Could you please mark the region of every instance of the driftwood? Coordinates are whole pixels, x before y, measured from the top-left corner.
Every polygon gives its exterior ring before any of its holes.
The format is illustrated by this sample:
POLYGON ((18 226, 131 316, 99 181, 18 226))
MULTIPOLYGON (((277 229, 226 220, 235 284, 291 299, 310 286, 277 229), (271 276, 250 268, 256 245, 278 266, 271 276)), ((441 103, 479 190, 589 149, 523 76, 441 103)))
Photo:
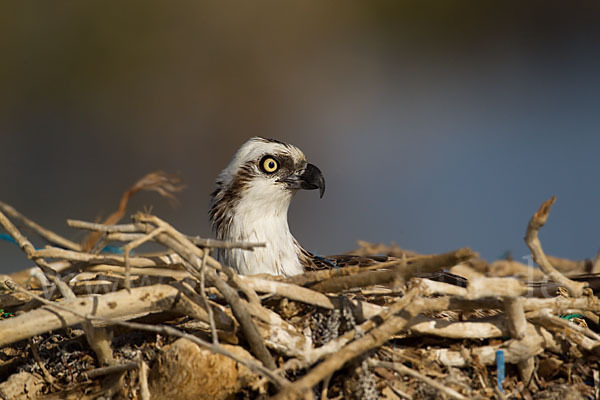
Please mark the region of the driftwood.
MULTIPOLYGON (((397 248, 365 243, 355 253, 365 255, 380 253, 396 256, 400 260, 362 268, 357 266, 307 273, 286 279, 268 276, 240 276, 210 256, 212 247, 238 247, 250 250, 263 244, 232 243, 187 236, 153 215, 137 214, 129 224, 100 224, 70 220, 68 225, 95 233, 83 245, 72 242, 31 221, 10 206, 0 203, 0 224, 36 265, 26 277, 23 272, 3 281, 6 288, 0 295, 0 307, 15 314, 0 321, 0 348, 17 349, 26 342, 32 352, 33 364, 0 385, 0 393, 19 391, 26 386, 63 396, 84 389, 98 393, 126 393, 135 398, 223 398, 239 392, 249 397, 299 398, 334 397, 378 398, 384 393, 416 398, 420 390, 430 390, 458 399, 480 396, 510 397, 509 392, 538 391, 550 385, 539 376, 550 376, 560 365, 573 365, 586 354, 597 352, 600 340, 597 329, 600 300, 585 285, 595 277, 566 277, 563 273, 589 272, 597 261, 570 261, 546 256, 536 234, 545 223, 553 198, 536 211, 527 229, 526 240, 540 269, 510 260, 500 260, 488 265, 467 248, 439 255, 420 255, 397 248), (74 380, 67 382, 48 359, 48 349, 38 340, 78 329, 91 350, 93 365, 76 368, 74 380), (448 270, 469 277, 466 288, 417 277, 421 273, 448 270), (144 346, 152 357, 135 350, 128 359, 119 340, 134 332, 147 332, 144 346), (505 362, 516 367, 503 384, 504 393, 489 382, 496 372, 497 352, 502 351, 505 362), (29 239, 19 231, 13 220, 25 225, 54 245, 35 250, 29 239), (101 246, 119 241, 124 254, 100 253, 101 246), (164 247, 161 254, 144 254, 143 245, 151 241, 164 247), (463 375, 469 386, 449 378, 468 367, 476 372, 463 375), (541 360, 547 368, 543 374, 536 372, 541 360), (415 345, 426 338, 430 346, 415 345), (218 374, 208 374, 218 364, 218 374), (562 315, 574 315, 573 323, 562 315), (156 341, 168 341, 164 349, 156 341), (198 378, 187 385, 189 375, 198 378), (190 362, 180 363, 186 354, 190 362), (451 383, 440 383, 443 376, 451 383)), ((585 379, 595 379, 589 367, 585 379)))
POLYGON ((543 203, 539 210, 532 216, 527 229, 525 240, 532 253, 534 260, 548 277, 566 288, 572 296, 577 297, 582 295, 585 284, 580 282, 575 282, 567 278, 563 275, 552 265, 543 251, 538 236, 539 229, 543 227, 548 217, 549 212, 557 197, 554 196, 543 203))

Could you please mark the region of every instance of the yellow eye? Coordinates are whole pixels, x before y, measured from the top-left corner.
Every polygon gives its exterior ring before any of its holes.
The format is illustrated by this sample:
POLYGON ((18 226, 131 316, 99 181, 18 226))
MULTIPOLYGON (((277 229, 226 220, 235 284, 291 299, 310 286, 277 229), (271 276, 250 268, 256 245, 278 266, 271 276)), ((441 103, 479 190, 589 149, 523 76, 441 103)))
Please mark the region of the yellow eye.
POLYGON ((266 173, 274 173, 279 167, 278 163, 273 157, 267 156, 262 159, 262 160, 260 165, 262 170, 266 173))

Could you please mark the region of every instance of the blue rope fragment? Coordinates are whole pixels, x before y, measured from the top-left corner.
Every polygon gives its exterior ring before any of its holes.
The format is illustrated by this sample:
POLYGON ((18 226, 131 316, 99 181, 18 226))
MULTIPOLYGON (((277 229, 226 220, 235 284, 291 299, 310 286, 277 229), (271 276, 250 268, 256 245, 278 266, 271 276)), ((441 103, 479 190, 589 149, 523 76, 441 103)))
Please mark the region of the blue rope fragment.
POLYGON ((503 386, 502 386, 505 379, 505 368, 504 351, 502 350, 497 350, 496 353, 497 378, 497 386, 500 392, 503 392, 503 386))
POLYGON ((339 267, 336 263, 331 260, 324 257, 318 256, 319 255, 314 255, 315 258, 329 265, 330 267, 335 268, 339 268, 339 267))
POLYGON ((6 233, 0 233, 0 239, 14 244, 17 245, 18 245, 17 241, 10 235, 6 233))
MULTIPOLYGON (((123 247, 116 246, 112 246, 108 245, 110 246, 105 246, 101 251, 101 253, 120 254, 120 255, 124 254, 124 250, 123 247)), ((131 253, 133 254, 134 252, 132 251, 131 253)))
MULTIPOLYGON (((120 254, 124 254, 124 252, 123 247, 116 246, 112 246, 108 245, 110 246, 106 246, 102 249, 101 253, 120 254)), ((18 246, 18 242, 10 235, 6 233, 0 233, 0 239, 18 246)), ((133 251, 132 254, 134 253, 133 251)))

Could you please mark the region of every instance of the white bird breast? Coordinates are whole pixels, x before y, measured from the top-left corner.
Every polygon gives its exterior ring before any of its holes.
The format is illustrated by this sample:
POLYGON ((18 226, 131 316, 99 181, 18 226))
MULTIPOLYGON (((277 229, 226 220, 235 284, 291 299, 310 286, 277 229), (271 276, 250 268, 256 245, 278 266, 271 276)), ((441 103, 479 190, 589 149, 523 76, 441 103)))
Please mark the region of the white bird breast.
POLYGON ((228 230, 228 240, 250 242, 264 242, 267 246, 255 248, 253 251, 234 249, 222 252, 224 262, 229 265, 236 266, 240 274, 254 274, 265 273, 288 276, 296 275, 304 271, 298 257, 299 250, 289 228, 287 220, 287 214, 294 191, 287 190, 283 184, 275 182, 275 178, 262 177, 251 181, 240 200, 234 207, 232 220, 228 230))

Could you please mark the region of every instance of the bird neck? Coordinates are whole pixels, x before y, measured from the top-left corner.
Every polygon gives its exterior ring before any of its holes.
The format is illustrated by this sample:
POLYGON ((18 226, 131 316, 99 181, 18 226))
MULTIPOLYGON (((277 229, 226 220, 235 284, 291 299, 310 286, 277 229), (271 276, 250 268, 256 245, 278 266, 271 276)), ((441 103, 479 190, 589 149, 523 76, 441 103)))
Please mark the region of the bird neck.
MULTIPOLYGON (((229 202, 226 208, 216 201, 211 210, 211 217, 214 229, 218 239, 237 242, 264 243, 266 247, 257 247, 252 251, 237 249, 218 249, 217 254, 219 261, 233 267, 241 274, 252 274, 265 273, 288 276, 294 275, 304 272, 299 259, 302 249, 290 232, 287 216, 292 194, 287 194, 265 198, 264 194, 259 198, 251 193, 245 193, 245 195, 229 202)), ((227 199, 228 195, 221 198, 227 199)))

